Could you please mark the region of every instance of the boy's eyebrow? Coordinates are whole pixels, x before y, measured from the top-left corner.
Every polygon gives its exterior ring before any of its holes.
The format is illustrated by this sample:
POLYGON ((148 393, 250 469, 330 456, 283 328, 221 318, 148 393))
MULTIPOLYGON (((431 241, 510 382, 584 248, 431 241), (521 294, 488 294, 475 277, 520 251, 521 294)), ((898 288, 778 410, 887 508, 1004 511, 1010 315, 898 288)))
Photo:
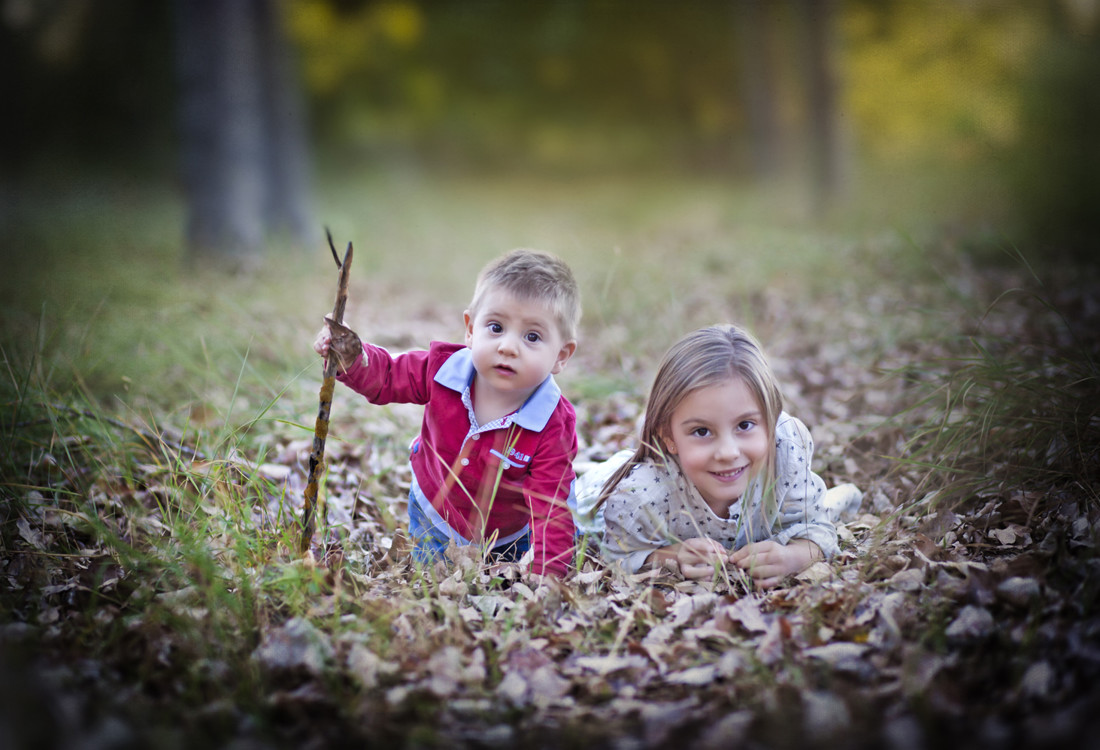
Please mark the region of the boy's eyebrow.
POLYGON ((490 318, 504 318, 510 320, 517 320, 522 327, 531 327, 548 329, 553 328, 556 324, 552 315, 529 317, 519 317, 507 310, 503 309, 486 308, 484 315, 490 318))

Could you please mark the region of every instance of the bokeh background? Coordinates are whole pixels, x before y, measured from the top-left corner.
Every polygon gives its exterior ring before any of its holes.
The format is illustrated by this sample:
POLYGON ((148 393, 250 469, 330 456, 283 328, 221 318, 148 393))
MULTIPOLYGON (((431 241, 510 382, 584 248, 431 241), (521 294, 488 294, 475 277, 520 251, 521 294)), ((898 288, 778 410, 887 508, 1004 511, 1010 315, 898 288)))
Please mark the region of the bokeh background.
POLYGON ((1100 11, 1096 0, 818 0, 683 3, 562 0, 558 2, 289 0, 143 2, 139 0, 5 0, 1 5, 3 219, 9 221, 39 190, 56 195, 107 176, 149 188, 169 186, 184 208, 162 232, 201 253, 255 253, 280 232, 313 242, 322 223, 336 221, 325 195, 337 182, 345 192, 373 178, 431 179, 476 174, 559 182, 627 177, 631 182, 689 176, 765 191, 792 210, 788 218, 824 217, 844 209, 891 219, 934 211, 939 221, 986 221, 997 234, 1034 245, 1036 254, 1088 256, 1097 225, 1100 11))
MULTIPOLYGON (((949 278, 1061 272, 1040 294, 1092 279, 1099 214, 1100 4, 1097 0, 785 0, 681 2, 574 0, 551 2, 364 0, 1 0, 0 5, 0 133, 0 329, 14 374, 38 367, 42 385, 102 402, 153 403, 192 416, 241 393, 283 393, 287 377, 312 371, 311 338, 331 300, 336 279, 324 232, 357 248, 347 320, 370 338, 401 349, 456 335, 477 267, 511 247, 532 246, 558 253, 575 267, 586 308, 574 392, 644 389, 650 365, 684 331, 719 320, 740 321, 766 340, 787 341, 790 313, 802 308, 830 320, 841 297, 868 311, 885 326, 939 325, 919 285, 938 284, 979 307, 989 302, 972 285, 949 278)), ((285 408, 300 415, 313 396, 298 393, 285 408)))

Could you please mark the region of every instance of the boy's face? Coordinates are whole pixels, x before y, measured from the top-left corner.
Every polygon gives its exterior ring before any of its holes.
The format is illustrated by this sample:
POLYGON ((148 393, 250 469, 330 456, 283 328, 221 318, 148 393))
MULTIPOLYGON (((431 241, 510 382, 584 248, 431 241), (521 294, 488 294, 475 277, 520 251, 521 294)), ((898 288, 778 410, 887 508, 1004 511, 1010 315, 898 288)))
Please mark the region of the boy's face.
POLYGON ((472 351, 474 365, 479 377, 479 389, 490 388, 500 396, 515 397, 518 407, 549 375, 561 372, 576 348, 576 342, 564 339, 550 306, 538 300, 518 298, 504 290, 491 289, 485 295, 476 314, 465 311, 466 344, 472 351))

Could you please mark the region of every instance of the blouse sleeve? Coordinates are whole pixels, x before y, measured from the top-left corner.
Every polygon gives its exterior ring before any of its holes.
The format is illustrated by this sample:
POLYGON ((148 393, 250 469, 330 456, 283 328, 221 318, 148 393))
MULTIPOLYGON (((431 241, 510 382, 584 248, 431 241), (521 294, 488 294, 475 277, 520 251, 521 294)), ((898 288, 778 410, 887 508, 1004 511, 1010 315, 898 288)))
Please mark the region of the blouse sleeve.
POLYGON ((607 500, 604 509, 605 528, 602 549, 603 555, 608 561, 617 563, 630 573, 640 570, 653 551, 672 543, 668 530, 668 517, 671 510, 673 486, 659 476, 659 472, 651 465, 642 464, 635 467, 619 484, 607 500))
POLYGON ((792 539, 805 538, 817 544, 827 559, 839 552, 837 532, 824 507, 825 485, 821 477, 811 470, 813 442, 807 427, 797 418, 784 414, 777 425, 777 478, 776 497, 778 502, 775 541, 785 544, 792 539))

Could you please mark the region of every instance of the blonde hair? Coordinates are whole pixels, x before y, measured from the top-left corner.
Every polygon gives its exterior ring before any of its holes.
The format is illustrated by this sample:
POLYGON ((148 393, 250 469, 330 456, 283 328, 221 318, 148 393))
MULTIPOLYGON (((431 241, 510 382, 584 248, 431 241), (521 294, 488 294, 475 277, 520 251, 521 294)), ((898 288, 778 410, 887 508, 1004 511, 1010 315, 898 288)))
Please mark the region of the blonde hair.
POLYGON ((571 270, 565 262, 555 256, 545 252, 527 249, 516 249, 489 263, 479 275, 469 310, 471 316, 475 315, 488 291, 492 289, 505 290, 520 299, 541 301, 547 304, 553 313, 561 334, 566 341, 575 340, 581 315, 580 295, 578 285, 571 270))
POLYGON ((608 479, 601 491, 597 506, 605 501, 622 479, 628 475, 635 465, 648 461, 660 463, 668 460, 664 450, 664 439, 667 435, 674 411, 687 396, 700 389, 722 384, 735 377, 747 386, 762 412, 763 425, 768 433, 769 451, 761 477, 765 506, 774 505, 774 489, 776 469, 775 450, 775 430, 782 408, 782 397, 775 377, 757 340, 748 332, 734 325, 716 325, 690 332, 672 346, 665 355, 659 367, 649 394, 640 444, 633 456, 608 479))

